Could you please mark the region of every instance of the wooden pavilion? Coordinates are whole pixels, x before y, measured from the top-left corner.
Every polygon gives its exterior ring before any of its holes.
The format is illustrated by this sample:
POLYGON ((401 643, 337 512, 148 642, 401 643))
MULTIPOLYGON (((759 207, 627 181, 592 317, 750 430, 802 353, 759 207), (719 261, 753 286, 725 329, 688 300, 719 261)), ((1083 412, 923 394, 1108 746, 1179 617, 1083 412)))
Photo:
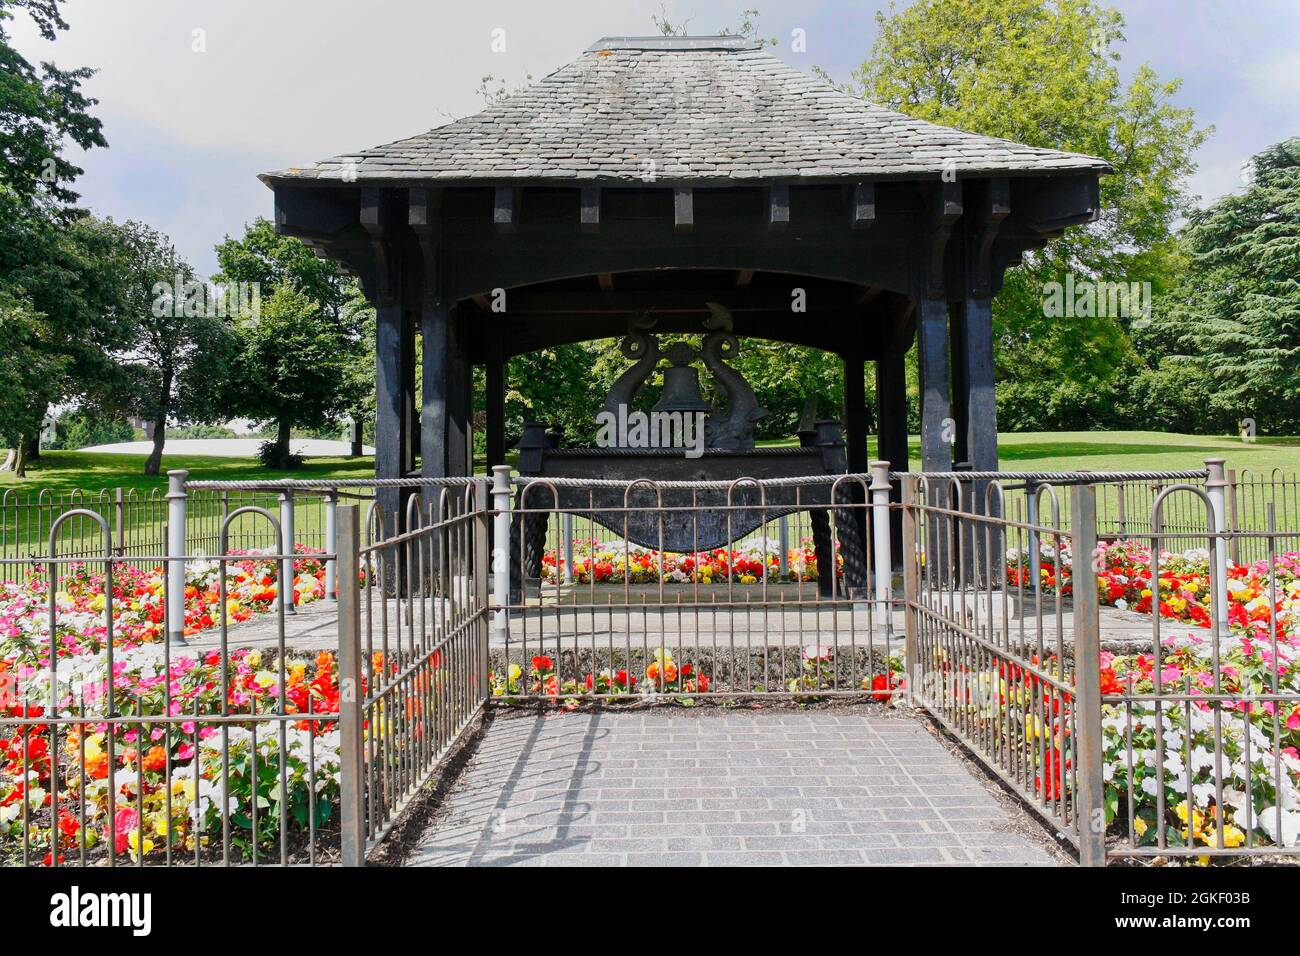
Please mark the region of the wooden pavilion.
POLYGON ((504 461, 506 367, 510 357, 565 343, 623 335, 632 316, 651 313, 662 332, 698 332, 712 301, 731 311, 735 334, 831 350, 845 363, 844 428, 850 472, 867 467, 866 362, 875 364, 879 453, 901 471, 908 463, 904 357, 916 340, 921 374, 922 468, 948 472, 957 461, 987 471, 998 467, 990 299, 1023 253, 1098 215, 1098 179, 1109 167, 1094 157, 1027 146, 926 123, 848 96, 737 37, 606 37, 541 81, 472 115, 399 142, 261 176, 274 191, 276 226, 353 271, 377 310, 377 477, 452 476, 471 472, 472 366, 485 368, 488 463, 504 461), (793 311, 799 289, 806 311, 793 311))

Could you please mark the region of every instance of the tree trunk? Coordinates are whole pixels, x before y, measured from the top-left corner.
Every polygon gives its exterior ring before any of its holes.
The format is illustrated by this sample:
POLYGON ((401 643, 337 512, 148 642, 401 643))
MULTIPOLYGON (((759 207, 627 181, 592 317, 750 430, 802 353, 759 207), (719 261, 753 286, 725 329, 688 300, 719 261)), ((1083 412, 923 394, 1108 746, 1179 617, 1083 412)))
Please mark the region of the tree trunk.
POLYGON ((277 468, 286 469, 289 465, 291 422, 287 419, 280 419, 277 424, 278 425, 275 456, 277 468))
POLYGON ((4 470, 12 470, 17 478, 24 478, 27 459, 25 452, 27 444, 25 436, 20 435, 14 447, 10 449, 6 458, 4 470))
POLYGON ((34 461, 39 460, 41 456, 40 441, 40 434, 38 431, 36 435, 24 438, 23 443, 23 452, 25 461, 34 461))
POLYGON ((166 433, 166 424, 170 406, 171 389, 173 376, 168 369, 163 373, 156 418, 151 436, 153 444, 152 450, 145 463, 144 472, 145 476, 155 476, 159 474, 166 433))
POLYGON ((6 472, 15 470, 17 454, 17 448, 10 447, 6 450, 6 454, 3 462, 0 466, 0 472, 6 472))
POLYGON ((146 460, 144 470, 145 476, 155 476, 159 475, 165 439, 166 424, 165 419, 161 419, 154 424, 152 438, 153 446, 150 454, 146 460))

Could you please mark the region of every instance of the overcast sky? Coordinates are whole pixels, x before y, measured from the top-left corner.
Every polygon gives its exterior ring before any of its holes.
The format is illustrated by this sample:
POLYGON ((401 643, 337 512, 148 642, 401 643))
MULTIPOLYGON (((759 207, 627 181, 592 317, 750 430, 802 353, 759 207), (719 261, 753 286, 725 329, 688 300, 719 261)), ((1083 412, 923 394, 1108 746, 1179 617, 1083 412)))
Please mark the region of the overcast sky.
MULTIPOLYGON (((477 110, 479 80, 489 73, 513 82, 546 75, 603 36, 653 33, 651 16, 665 9, 671 22, 688 17, 692 35, 737 25, 744 7, 760 8, 762 34, 785 39, 775 53, 806 72, 817 64, 841 81, 868 55, 874 39, 876 3, 845 0, 690 0, 662 3, 657 0, 278 0, 67 0, 64 13, 72 28, 51 44, 40 39, 21 13, 11 27, 18 47, 30 60, 51 59, 61 67, 90 66, 100 71, 87 85, 111 147, 82 156, 81 202, 102 215, 140 219, 171 235, 182 255, 205 274, 216 267, 212 246, 257 216, 272 214, 272 196, 255 174, 399 139, 477 110), (789 37, 796 26, 806 31, 807 53, 791 53, 789 37), (505 29, 506 52, 491 52, 493 30, 505 29), (207 51, 193 52, 199 29, 207 51)), ((1192 190, 1207 200, 1241 187, 1240 165, 1253 151, 1300 132, 1300 0, 1112 0, 1128 20, 1123 68, 1149 61, 1161 77, 1185 80, 1177 103, 1195 108, 1199 123, 1217 128, 1199 154, 1192 190)))

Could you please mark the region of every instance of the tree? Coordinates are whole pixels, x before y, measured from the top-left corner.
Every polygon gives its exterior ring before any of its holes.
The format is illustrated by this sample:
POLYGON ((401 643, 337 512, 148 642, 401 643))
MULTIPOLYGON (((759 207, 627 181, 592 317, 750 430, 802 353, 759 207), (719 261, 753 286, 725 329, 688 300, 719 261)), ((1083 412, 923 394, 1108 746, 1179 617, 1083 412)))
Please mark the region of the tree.
POLYGON ((1009 272, 993 309, 1000 346, 996 357, 1001 378, 1097 383, 1134 353, 1129 335, 1138 316, 1105 316, 1063 319, 1044 315, 1043 288, 1067 273, 1108 281, 1150 281, 1156 299, 1175 283, 1178 260, 1172 234, 1174 223, 1193 208, 1184 181, 1195 168, 1190 156, 1211 131, 1197 128, 1192 111, 1171 104, 1180 81, 1162 81, 1144 64, 1124 86, 1116 67, 1124 22, 1118 12, 1086 0, 918 0, 910 6, 878 15, 879 33, 871 56, 854 74, 853 90, 881 104, 925 120, 1028 144, 1091 154, 1107 160, 1116 172, 1101 179, 1101 219, 1088 227, 1078 228, 1025 257, 1024 268, 1009 272))
POLYGON ((48 327, 25 295, 0 285, 0 341, 5 342, 0 354, 0 435, 8 449, 5 455, 4 468, 24 477, 26 462, 24 436, 36 433, 49 402, 48 382, 61 380, 65 374, 67 361, 46 340, 48 327))
POLYGON ((329 426, 348 413, 361 421, 373 392, 373 311, 367 307, 355 282, 350 281, 335 262, 319 259, 297 238, 277 235, 271 222, 258 218, 239 239, 228 238, 216 248, 220 269, 214 280, 225 283, 254 282, 262 295, 261 321, 242 320, 235 325, 236 345, 227 392, 228 406, 249 417, 277 424, 277 440, 270 460, 278 467, 290 466, 289 442, 292 426, 311 428, 329 426), (304 354, 321 355, 322 362, 318 367, 298 356, 276 355, 275 337, 282 337, 285 350, 308 337, 304 354), (277 379, 295 367, 306 377, 300 389, 296 382, 277 379))
POLYGON ((1171 342, 1221 387, 1220 399, 1236 409, 1235 419, 1254 419, 1258 428, 1294 434, 1300 427, 1300 136, 1269 146, 1249 161, 1249 184, 1243 193, 1227 196, 1191 216, 1184 237, 1190 258, 1189 274, 1165 325, 1171 331, 1171 342))
POLYGON ((226 387, 226 407, 234 414, 276 423, 277 435, 270 463, 273 467, 292 467, 290 440, 292 427, 320 428, 335 422, 361 400, 352 370, 364 347, 347 312, 337 321, 323 312, 321 302, 287 282, 261 303, 260 317, 237 319, 226 387))
POLYGON ((106 145, 99 120, 88 112, 95 102, 81 94, 80 84, 93 73, 84 69, 64 71, 46 62, 38 70, 13 48, 5 25, 21 9, 33 20, 44 39, 50 40, 67 27, 60 14, 60 0, 0 0, 0 319, 4 324, 5 355, 0 356, 0 374, 7 392, 0 400, 0 429, 10 450, 2 467, 22 473, 25 459, 49 404, 65 391, 78 362, 91 361, 94 337, 76 337, 93 313, 93 298, 76 267, 80 252, 76 235, 61 234, 57 226, 75 222, 79 214, 71 205, 78 198, 69 185, 82 171, 63 156, 62 150, 69 141, 84 150, 106 145), (73 361, 63 359, 70 341, 77 353, 73 361))
POLYGON ((98 226, 113 239, 123 340, 114 356, 121 373, 109 391, 111 404, 123 412, 153 422, 152 449, 144 465, 144 474, 152 476, 159 473, 169 420, 194 421, 221 415, 220 392, 228 349, 228 322, 243 300, 221 288, 209 289, 196 281, 191 267, 176 257, 169 238, 146 225, 131 221, 119 225, 107 220, 98 226))
POLYGON ((4 23, 14 18, 14 10, 26 10, 44 39, 53 42, 58 32, 69 28, 60 13, 61 0, 0 0, 0 182, 8 186, 27 203, 73 204, 78 197, 69 185, 82 171, 61 154, 66 140, 86 150, 106 146, 101 121, 88 113, 97 101, 84 96, 79 86, 95 72, 86 68, 64 71, 49 63, 42 63, 39 71, 14 49, 4 23))
POLYGON ((334 319, 339 319, 347 302, 354 297, 355 289, 336 262, 317 257, 308 246, 296 238, 277 234, 273 223, 259 216, 251 225, 246 225, 244 235, 236 240, 228 236, 216 248, 219 270, 213 281, 230 284, 243 282, 253 284, 267 295, 283 285, 289 285, 316 301, 324 312, 334 319))

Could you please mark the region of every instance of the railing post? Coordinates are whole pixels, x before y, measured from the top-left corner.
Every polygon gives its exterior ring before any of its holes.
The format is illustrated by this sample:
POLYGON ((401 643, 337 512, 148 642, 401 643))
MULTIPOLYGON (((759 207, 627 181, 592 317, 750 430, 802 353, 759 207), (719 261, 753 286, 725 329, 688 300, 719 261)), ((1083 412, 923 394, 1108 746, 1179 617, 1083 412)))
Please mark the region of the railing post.
POLYGON ((1038 484, 1034 479, 1027 479, 1026 484, 1026 522, 1028 526, 1026 549, 1029 553, 1026 557, 1029 563, 1028 572, 1031 593, 1038 595, 1041 583, 1041 549, 1037 528, 1039 524, 1038 509, 1039 505, 1038 484))
POLYGON ((1232 535, 1229 544, 1230 560, 1235 564, 1241 563, 1240 554, 1240 540, 1236 534, 1239 530, 1238 494, 1237 473, 1235 469, 1228 469, 1226 473, 1227 487, 1227 526, 1232 535))
POLYGON ((1227 570, 1228 559, 1225 492, 1227 484, 1224 466, 1225 460, 1221 458, 1212 458, 1205 461, 1208 474, 1206 489, 1212 505, 1214 539, 1212 543, 1216 566, 1213 583, 1212 604, 1220 635, 1225 637, 1228 633, 1227 570))
POLYGON ((782 514, 778 519, 778 546, 780 550, 779 563, 780 580, 784 582, 789 578, 789 552, 790 548, 789 519, 788 514, 782 514))
POLYGON ((125 502, 123 488, 119 486, 114 491, 114 533, 116 554, 120 557, 125 555, 125 502))
POLYGON ((362 662, 360 611, 360 519, 358 505, 345 505, 337 515, 338 595, 338 659, 340 692, 339 715, 341 771, 340 776, 340 816, 342 864, 348 866, 363 866, 365 862, 366 832, 363 724, 365 703, 361 668, 362 662))
POLYGON ((474 486, 475 531, 473 584, 478 635, 479 653, 475 672, 479 699, 485 699, 491 694, 486 677, 490 664, 490 642, 488 608, 490 602, 491 544, 492 527, 490 515, 489 485, 486 480, 476 480, 474 486))
POLYGON ((563 572, 563 582, 568 584, 573 582, 573 562, 574 558, 573 539, 573 514, 566 512, 561 515, 561 533, 563 537, 562 553, 564 565, 563 572))
POLYGON ((878 619, 882 621, 886 634, 892 630, 892 617, 889 604, 892 597, 892 562, 889 514, 889 498, 891 487, 889 475, 890 462, 882 460, 870 462, 872 479, 869 489, 871 493, 871 520, 873 540, 874 586, 878 619))
MULTIPOLYGON (((1071 522, 1073 557, 1074 657, 1075 673, 1074 742, 1078 787, 1075 822, 1078 831, 1081 866, 1102 866, 1106 864, 1101 694, 1100 683, 1100 630, 1096 559, 1096 487, 1088 484, 1072 487, 1071 522)), ((1066 756, 1062 754, 1059 766, 1064 767, 1066 756)))
POLYGON ((168 516, 166 550, 168 642, 172 644, 184 644, 186 520, 187 499, 186 482, 188 472, 184 470, 169 470, 168 475, 168 516))
POLYGON ((921 699, 918 693, 921 675, 919 668, 919 621, 917 607, 920 597, 920 576, 918 564, 917 480, 913 475, 906 475, 902 480, 903 542, 901 559, 904 589, 905 668, 908 702, 913 706, 920 704, 921 699))
POLYGON ((496 465, 492 467, 493 477, 492 491, 494 516, 492 557, 492 571, 493 575, 492 598, 498 609, 493 613, 492 640, 502 646, 506 643, 508 617, 510 569, 511 494, 510 467, 506 465, 496 465))
MULTIPOLYGON (((325 542, 324 546, 327 554, 336 555, 338 542, 337 531, 337 521, 338 491, 332 489, 327 493, 324 521, 325 542)), ((325 565, 325 581, 326 599, 337 601, 337 558, 327 558, 325 565)))
POLYGON ((282 567, 280 579, 280 599, 286 614, 296 614, 295 605, 294 545, 295 541, 294 516, 294 497, 292 489, 284 489, 280 495, 279 504, 282 545, 286 557, 282 561, 282 567))

